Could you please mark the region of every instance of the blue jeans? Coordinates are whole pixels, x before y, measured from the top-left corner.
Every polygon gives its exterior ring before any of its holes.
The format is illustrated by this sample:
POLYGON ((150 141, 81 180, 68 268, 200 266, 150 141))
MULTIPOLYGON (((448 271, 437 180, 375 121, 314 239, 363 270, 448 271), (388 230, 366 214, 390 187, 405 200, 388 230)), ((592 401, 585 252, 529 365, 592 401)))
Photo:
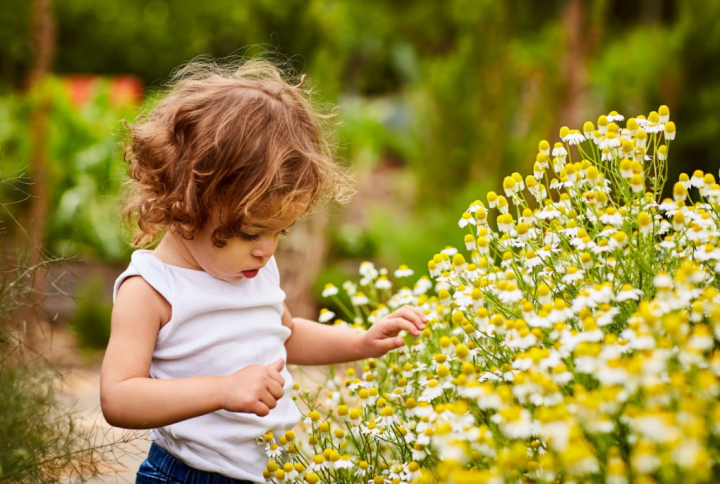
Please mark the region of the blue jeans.
POLYGON ((188 466, 159 446, 152 443, 147 459, 141 464, 136 477, 136 484, 253 484, 249 481, 234 479, 215 473, 198 470, 188 466))

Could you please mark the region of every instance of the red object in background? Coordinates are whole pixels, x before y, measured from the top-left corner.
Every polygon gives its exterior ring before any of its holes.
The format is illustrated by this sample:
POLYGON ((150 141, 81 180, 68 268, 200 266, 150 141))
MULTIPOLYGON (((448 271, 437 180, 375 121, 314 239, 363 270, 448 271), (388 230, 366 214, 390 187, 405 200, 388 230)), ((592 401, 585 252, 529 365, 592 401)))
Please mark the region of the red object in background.
POLYGON ((63 78, 65 84, 72 104, 78 107, 84 106, 94 95, 96 91, 97 81, 99 80, 99 76, 95 75, 70 75, 63 78))
MULTIPOLYGON (((109 87, 108 85, 110 103, 114 106, 119 106, 127 104, 140 104, 143 94, 143 85, 140 79, 134 76, 113 76, 108 78, 109 87)), ((97 92, 98 84, 102 77, 97 75, 90 74, 88 75, 69 75, 63 77, 72 104, 78 107, 82 107, 90 101, 97 92)))
POLYGON ((110 98, 110 102, 115 106, 127 104, 140 104, 143 94, 143 85, 140 79, 134 76, 115 76, 110 79, 110 88, 109 92, 110 98))

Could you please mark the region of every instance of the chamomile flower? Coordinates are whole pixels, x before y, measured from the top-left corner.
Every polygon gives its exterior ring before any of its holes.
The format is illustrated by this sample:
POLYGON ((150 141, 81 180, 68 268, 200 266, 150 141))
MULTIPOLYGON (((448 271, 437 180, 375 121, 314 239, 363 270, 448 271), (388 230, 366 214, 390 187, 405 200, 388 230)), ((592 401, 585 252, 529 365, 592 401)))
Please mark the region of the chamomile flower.
POLYGON ((562 213, 553 206, 550 205, 545 207, 539 212, 535 215, 538 219, 543 220, 555 219, 561 217, 562 213))
POLYGON ((329 283, 324 286, 322 293, 323 298, 324 297, 328 297, 336 295, 340 292, 339 291, 337 287, 330 283, 329 283))
POLYGON ((621 145, 621 140, 618 135, 614 132, 609 132, 604 140, 600 143, 599 147, 603 150, 607 148, 610 152, 613 156, 621 145))
POLYGON ((611 111, 607 117, 607 120, 611 122, 619 121, 623 121, 625 119, 623 115, 620 114, 616 111, 611 111))
POLYGON ((443 394, 443 390, 438 381, 433 379, 428 382, 425 388, 422 393, 418 399, 418 401, 425 401, 429 402, 439 397, 443 394))
POLYGON ((325 323, 330 321, 335 317, 335 313, 325 308, 324 308, 320 310, 320 313, 318 318, 318 322, 325 323))
POLYGON ((600 130, 596 130, 593 134, 593 141, 595 145, 599 146, 603 140, 604 136, 600 130))
POLYGON ((522 300, 523 296, 522 292, 512 283, 506 283, 503 288, 498 295, 498 298, 503 302, 507 304, 511 304, 522 300))
POLYGON ((674 122, 667 122, 664 127, 664 129, 665 139, 669 141, 674 140, 676 135, 676 126, 674 122))
POLYGON ((717 247, 711 244, 706 244, 703 246, 697 247, 695 250, 695 259, 702 262, 710 261, 715 260, 720 260, 720 248, 717 247))
POLYGON ((538 148, 540 152, 545 154, 546 155, 550 155, 550 146, 548 142, 549 141, 543 140, 539 143, 539 148, 538 148))
POLYGON ((503 187, 507 197, 511 197, 518 193, 520 189, 513 177, 507 176, 503 183, 503 187))
POLYGON ((603 115, 600 115, 597 121, 598 129, 598 130, 600 134, 605 135, 608 133, 607 129, 609 121, 607 116, 603 115))
POLYGON ((662 132, 665 126, 660 122, 659 116, 657 112, 653 111, 649 115, 647 119, 647 125, 645 129, 649 133, 653 133, 651 134, 662 132))
POLYGON ((647 143, 647 134, 645 130, 641 129, 639 129, 636 133, 634 138, 635 146, 638 148, 645 148, 647 143))
POLYGON ((403 264, 394 272, 394 276, 397 278, 410 277, 414 275, 414 271, 404 264, 403 264))
POLYGON ((467 212, 464 212, 458 222, 458 226, 461 228, 467 227, 465 226, 469 225, 476 225, 476 220, 471 213, 467 212))
POLYGON ((352 296, 351 300, 353 305, 356 306, 361 306, 369 304, 369 298, 362 292, 357 292, 356 294, 352 296))
POLYGON ((709 199, 712 204, 720 204, 720 184, 714 183, 710 188, 707 195, 709 199))
POLYGON ((677 182, 673 188, 673 194, 674 200, 679 201, 685 201, 687 198, 687 187, 681 182, 677 182))
POLYGON ((535 168, 543 173, 548 167, 549 158, 547 154, 542 152, 540 152, 536 155, 535 168))
POLYGON ((353 296, 356 294, 357 290, 357 286, 353 283, 349 281, 347 281, 343 283, 343 288, 346 292, 348 296, 353 296))
POLYGON ((639 193, 645 191, 645 183, 643 177, 639 174, 634 174, 632 177, 630 182, 632 191, 634 193, 639 193))
POLYGON ((378 278, 375 283, 375 287, 378 289, 383 290, 389 290, 392 288, 392 284, 388 278, 387 277, 383 275, 378 278))
POLYGON ((268 443, 265 447, 265 453, 269 459, 273 460, 278 458, 282 453, 282 448, 273 441, 268 443))
POLYGON ((492 417, 498 417, 499 426, 502 432, 506 437, 514 439, 526 439, 533 435, 536 431, 536 424, 532 419, 530 412, 526 409, 515 406, 511 406, 500 410, 501 411, 492 417))
POLYGON ((567 157, 567 151, 563 145, 562 143, 558 142, 554 145, 552 152, 552 156, 554 157, 563 158, 567 157))
POLYGON ((616 299, 619 302, 630 300, 638 300, 642 297, 643 293, 640 289, 635 288, 629 284, 624 284, 618 292, 616 299))
POLYGON ((451 257, 458 253, 458 249, 454 247, 450 246, 447 246, 443 249, 442 249, 441 253, 446 255, 448 257, 443 259, 443 260, 448 262, 447 269, 449 269, 449 257, 451 257))
POLYGON ((580 281, 584 279, 584 272, 576 267, 572 266, 573 267, 568 268, 567 272, 562 278, 562 282, 567 284, 571 284, 575 282, 580 281))
POLYGON ((342 456, 332 464, 335 469, 351 469, 355 467, 355 464, 351 461, 351 456, 346 454, 342 456))
POLYGON ((661 105, 658 110, 659 120, 660 123, 668 123, 670 115, 670 111, 667 105, 661 105))
POLYGON ((587 139, 577 130, 571 130, 565 138, 562 140, 570 145, 579 145, 587 139))
POLYGON ((380 273, 375 269, 374 263, 367 261, 363 261, 360 265, 359 271, 360 275, 367 279, 372 280, 376 279, 380 273))
POLYGON ((488 192, 487 197, 489 208, 493 209, 497 207, 497 203, 498 197, 496 193, 492 191, 488 192))
POLYGON ((613 157, 612 152, 610 148, 606 146, 607 147, 602 148, 601 155, 601 160, 604 161, 611 161, 613 157))
POLYGON ((695 170, 693 173, 692 177, 690 180, 690 186, 697 188, 701 188, 704 184, 704 172, 700 170, 695 170))
POLYGON ((653 226, 653 218, 645 211, 643 211, 638 214, 638 218, 637 218, 639 230, 641 234, 646 235, 652 232, 653 226))
POLYGON ((604 224, 616 226, 622 225, 624 219, 623 217, 616 208, 611 206, 607 208, 604 212, 598 219, 604 224))
POLYGON ((484 204, 479 200, 475 200, 475 201, 471 203, 466 211, 470 213, 475 213, 478 209, 485 208, 484 204))
POLYGON ((498 196, 497 199, 497 208, 501 213, 506 214, 507 214, 509 210, 509 206, 506 198, 502 196, 498 196))

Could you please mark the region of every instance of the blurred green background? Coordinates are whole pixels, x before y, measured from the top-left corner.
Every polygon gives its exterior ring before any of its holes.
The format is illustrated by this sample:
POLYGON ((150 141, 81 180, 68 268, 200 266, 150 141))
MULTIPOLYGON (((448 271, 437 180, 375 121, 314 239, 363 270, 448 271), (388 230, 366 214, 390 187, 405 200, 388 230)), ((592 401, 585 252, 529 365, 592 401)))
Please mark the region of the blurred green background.
POLYGON ((123 134, 122 118, 131 120, 172 69, 200 54, 223 57, 239 51, 250 54, 271 50, 291 57, 296 68, 307 73, 324 101, 339 105, 340 156, 356 167, 360 192, 352 205, 344 210, 334 209, 324 232, 329 247, 319 281, 341 280, 358 259, 376 259, 392 269, 403 262, 423 272, 427 260, 444 245, 461 243, 456 221, 469 202, 501 187, 501 177, 516 171, 530 173, 539 139, 556 140, 559 127, 581 128, 583 122, 614 110, 631 117, 667 104, 680 132, 671 152, 671 181, 682 171, 701 169, 716 173, 720 164, 714 143, 720 135, 720 2, 695 0, 588 1, 396 0, 212 0, 205 2, 185 0, 6 0, 0 12, 0 172, 6 182, 0 189, 1 202, 16 201, 1 217, 6 234, 5 243, 35 241, 53 254, 122 266, 132 253, 118 231, 118 193, 125 175, 117 142, 123 134), (29 236, 7 221, 13 217, 29 229, 29 236))

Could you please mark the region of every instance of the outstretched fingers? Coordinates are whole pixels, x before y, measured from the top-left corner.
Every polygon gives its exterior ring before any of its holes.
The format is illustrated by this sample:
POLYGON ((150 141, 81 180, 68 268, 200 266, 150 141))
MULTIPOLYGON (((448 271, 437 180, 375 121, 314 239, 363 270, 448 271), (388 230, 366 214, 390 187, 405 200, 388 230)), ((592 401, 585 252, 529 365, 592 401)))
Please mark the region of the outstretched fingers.
POLYGON ((412 307, 406 305, 397 310, 388 316, 394 317, 398 317, 403 318, 409 321, 415 325, 420 330, 424 329, 427 316, 418 308, 412 307))
POLYGON ((395 336, 378 341, 377 343, 381 352, 380 354, 384 354, 401 346, 405 344, 402 338, 395 336))
POLYGON ((387 319, 387 325, 386 330, 387 334, 394 336, 398 334, 400 331, 404 330, 413 335, 414 336, 419 336, 421 331, 416 324, 405 319, 398 317, 387 319))

